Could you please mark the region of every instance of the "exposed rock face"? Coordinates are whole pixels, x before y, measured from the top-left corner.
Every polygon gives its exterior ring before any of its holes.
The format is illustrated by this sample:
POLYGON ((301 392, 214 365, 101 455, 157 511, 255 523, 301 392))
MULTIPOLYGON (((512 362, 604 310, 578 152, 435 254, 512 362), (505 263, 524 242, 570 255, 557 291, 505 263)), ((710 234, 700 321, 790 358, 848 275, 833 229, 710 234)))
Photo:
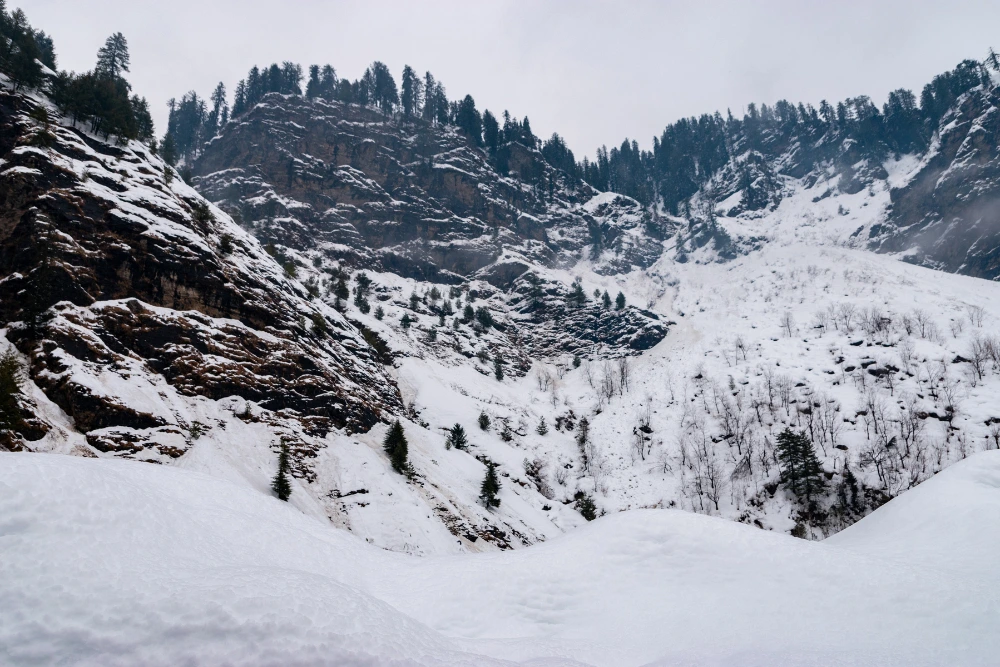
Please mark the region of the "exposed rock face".
POLYGON ((917 172, 905 186, 891 192, 892 210, 885 225, 873 231, 875 247, 881 252, 904 252, 906 260, 940 269, 990 279, 1000 278, 1000 136, 1000 87, 978 86, 962 96, 941 121, 938 136, 917 172))
MULTIPOLYGON (((219 206, 235 214, 262 239, 300 249, 317 247, 330 256, 420 279, 454 283, 478 274, 498 285, 507 286, 530 262, 547 266, 575 262, 585 245, 610 245, 617 240, 619 226, 634 227, 643 214, 635 202, 598 211, 584 205, 599 194, 588 185, 546 164, 537 150, 511 143, 510 176, 497 174, 483 150, 473 147, 455 128, 433 126, 418 120, 390 119, 371 109, 273 93, 209 144, 193 166, 198 189, 219 206), (504 253, 520 256, 522 267, 503 257, 504 253)), ((658 247, 646 247, 634 264, 644 266, 660 255, 658 247)))
POLYGON ((86 431, 107 427, 158 428, 174 422, 169 413, 141 409, 144 401, 125 396, 115 378, 146 378, 153 394, 161 381, 180 394, 210 397, 241 396, 270 409, 326 420, 329 425, 362 431, 401 407, 397 390, 358 331, 333 310, 308 300, 301 286, 285 277, 281 268, 248 235, 167 170, 138 144, 117 148, 69 127, 42 128, 26 115, 35 102, 23 96, 0 94, 0 312, 6 322, 22 320, 32 325, 15 327, 9 336, 31 358, 31 378, 86 431), (50 135, 47 148, 30 145, 42 131, 50 135))

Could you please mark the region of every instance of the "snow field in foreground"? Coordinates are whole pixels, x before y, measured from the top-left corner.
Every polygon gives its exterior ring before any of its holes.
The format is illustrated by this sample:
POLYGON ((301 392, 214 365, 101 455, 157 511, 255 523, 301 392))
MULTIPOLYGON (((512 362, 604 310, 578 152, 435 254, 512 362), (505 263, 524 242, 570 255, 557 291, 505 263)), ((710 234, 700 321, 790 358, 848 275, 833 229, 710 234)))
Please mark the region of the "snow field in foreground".
POLYGON ((1000 549, 1000 452, 983 452, 958 463, 829 540, 812 543, 714 518, 672 510, 641 510, 608 516, 549 542, 515 552, 417 558, 384 551, 246 487, 185 470, 113 460, 97 460, 46 454, 6 454, 0 472, 0 664, 478 665, 544 659, 531 664, 663 665, 993 665, 1000 641, 993 627, 998 610, 995 555, 1000 549))

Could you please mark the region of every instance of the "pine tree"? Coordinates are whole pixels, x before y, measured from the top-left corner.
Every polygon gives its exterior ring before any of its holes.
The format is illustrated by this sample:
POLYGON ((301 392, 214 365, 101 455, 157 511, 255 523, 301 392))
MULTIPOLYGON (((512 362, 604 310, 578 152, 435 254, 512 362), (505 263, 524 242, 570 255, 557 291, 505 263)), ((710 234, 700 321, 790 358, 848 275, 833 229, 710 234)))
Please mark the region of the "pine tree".
POLYGON ((606 289, 601 297, 602 305, 605 310, 610 309, 611 305, 611 299, 609 294, 606 289))
POLYGON ((283 501, 287 501, 292 492, 290 481, 288 477, 289 467, 288 445, 283 442, 281 446, 278 463, 278 469, 276 474, 272 481, 272 490, 279 499, 283 501))
POLYGON ((463 310, 463 314, 462 318, 463 322, 468 323, 472 321, 475 316, 475 312, 471 305, 466 304, 463 310))
POLYGON ((501 502, 498 496, 500 489, 500 482, 496 473, 496 465, 490 461, 487 465, 485 477, 481 486, 480 501, 481 499, 487 509, 498 508, 501 502))
POLYGON ((107 38, 105 44, 98 52, 98 60, 94 72, 99 76, 114 79, 122 78, 123 73, 129 72, 130 59, 127 42, 120 31, 107 38))
POLYGON ((574 354, 573 360, 572 362, 573 368, 579 368, 581 364, 581 359, 579 355, 578 354, 574 354))
POLYGON ((320 80, 320 70, 319 66, 314 64, 309 66, 309 77, 306 88, 305 94, 308 99, 312 100, 320 94, 320 89, 321 85, 320 80))
POLYGON ((585 305, 588 300, 581 283, 578 279, 572 285, 571 291, 566 300, 569 305, 580 308, 585 305))
POLYGON ((478 418, 478 424, 481 430, 486 431, 490 430, 490 418, 488 414, 483 411, 480 414, 478 418))
POLYGON ((543 436, 548 433, 548 428, 544 416, 542 416, 536 429, 536 433, 543 436))
POLYGON ((511 442, 513 439, 513 432, 507 420, 503 420, 503 425, 500 434, 501 439, 505 442, 511 442))
POLYGON ((9 349, 0 356, 0 428, 7 429, 16 429, 22 422, 19 403, 19 398, 22 393, 23 371, 21 363, 13 349, 9 349))
POLYGON ((623 293, 619 292, 616 297, 615 302, 615 306, 616 310, 621 310, 625 307, 626 303, 626 299, 623 293))
POLYGON ((576 506, 581 515, 589 522, 597 518, 597 508, 591 496, 581 493, 577 499, 576 506))
POLYGON ((334 288, 334 294, 337 299, 346 300, 350 298, 350 290, 343 275, 341 275, 338 280, 334 288))
POLYGON ((457 423, 449 430, 445 448, 450 449, 453 447, 457 449, 464 450, 468 447, 468 440, 464 428, 459 424, 457 423))
POLYGON ((825 480, 821 464, 816 455, 812 442, 805 433, 796 433, 786 427, 778 436, 776 446, 782 483, 801 501, 805 502, 810 512, 814 508, 815 498, 825 489, 825 480))
POLYGON ((408 313, 404 313, 401 319, 400 323, 403 329, 407 329, 411 327, 412 321, 408 313))
POLYGON ((505 375, 503 366, 504 364, 504 360, 501 354, 498 351, 494 356, 494 375, 497 381, 502 381, 505 375))
POLYGON ((383 442, 383 447, 389 457, 392 466, 395 471, 401 474, 407 474, 409 471, 408 456, 408 445, 403 428, 399 420, 396 420, 390 427, 383 442))

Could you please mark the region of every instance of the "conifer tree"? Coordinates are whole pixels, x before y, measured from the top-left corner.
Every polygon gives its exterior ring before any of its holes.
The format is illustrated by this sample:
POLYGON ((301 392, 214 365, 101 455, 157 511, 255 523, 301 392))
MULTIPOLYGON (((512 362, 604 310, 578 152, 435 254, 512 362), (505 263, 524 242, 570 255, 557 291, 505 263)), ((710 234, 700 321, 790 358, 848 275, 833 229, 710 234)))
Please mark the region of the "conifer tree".
POLYGON ((570 293, 567 297, 567 301, 569 305, 579 308, 585 305, 588 300, 581 283, 578 279, 572 285, 570 293))
POLYGON ((583 517, 589 522, 597 518, 597 507, 590 495, 581 493, 577 500, 576 505, 577 509, 583 517))
POLYGON ((539 423, 536 428, 536 433, 543 436, 548 433, 548 428, 544 417, 543 415, 540 419, 539 423))
POLYGON ((276 474, 272 481, 272 490, 279 499, 286 502, 290 496, 292 491, 290 481, 288 477, 289 467, 288 444, 283 442, 281 446, 278 463, 278 469, 276 474))
POLYGON ((407 474, 409 470, 408 457, 408 443, 405 436, 404 430, 399 420, 396 420, 390 427, 383 442, 383 447, 389 457, 392 466, 395 471, 401 474, 407 474))
POLYGON ((404 313, 401 319, 400 323, 403 329, 408 329, 411 325, 413 320, 408 313, 404 313))
POLYGON ((306 88, 305 94, 306 98, 311 100, 318 96, 320 91, 320 67, 314 64, 309 66, 309 77, 306 88))
POLYGON ((19 403, 19 398, 22 393, 23 372, 21 363, 13 349, 9 349, 0 356, 0 429, 16 429, 22 422, 19 403))
POLYGON ((497 381, 502 381, 505 375, 503 366, 504 362, 503 356, 498 352, 494 356, 494 375, 497 381))
POLYGON ((334 294, 337 299, 346 300, 350 298, 350 290, 343 275, 341 275, 336 284, 334 290, 334 294))
POLYGON ((482 411, 478 418, 478 424, 481 430, 488 431, 490 427, 490 418, 488 414, 482 411))
POLYGON ((487 465, 485 477, 481 486, 480 499, 488 510, 499 507, 501 502, 498 496, 500 489, 500 482, 496 472, 496 465, 490 461, 487 465))
POLYGON ((826 487, 822 468, 811 441, 805 433, 796 433, 786 427, 777 437, 777 454, 779 462, 781 482, 801 501, 805 502, 810 511, 813 507, 815 498, 826 487))
POLYGON ((611 305, 611 299, 609 293, 605 290, 601 297, 602 305, 605 310, 610 309, 611 305))
POLYGON ((105 44, 98 52, 98 60, 94 71, 96 75, 114 79, 122 78, 123 73, 129 72, 130 59, 127 42, 120 31, 107 38, 105 44))
POLYGON ((505 442, 512 442, 514 433, 510 427, 509 423, 506 419, 502 422, 503 424, 500 435, 501 439, 505 442))
POLYGON ((446 443, 446 448, 450 449, 453 447, 457 449, 464 450, 468 447, 468 440, 464 429, 460 424, 456 423, 449 431, 446 443))
POLYGON ((615 302, 615 306, 616 310, 621 310, 625 307, 626 303, 626 299, 623 293, 619 292, 616 297, 615 302))

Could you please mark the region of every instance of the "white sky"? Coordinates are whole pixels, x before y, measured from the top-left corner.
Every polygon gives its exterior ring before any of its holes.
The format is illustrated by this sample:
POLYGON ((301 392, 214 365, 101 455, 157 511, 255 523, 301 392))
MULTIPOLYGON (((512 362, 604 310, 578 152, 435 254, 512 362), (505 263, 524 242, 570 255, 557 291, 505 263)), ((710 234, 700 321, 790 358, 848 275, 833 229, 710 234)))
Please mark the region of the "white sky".
POLYGON ((617 145, 628 135, 647 149, 666 124, 680 117, 729 108, 739 115, 747 102, 835 100, 866 93, 881 105, 890 89, 909 87, 917 94, 924 83, 965 58, 983 59, 990 45, 1000 47, 1000 3, 977 0, 837 1, 792 0, 605 2, 575 0, 539 2, 496 0, 490 2, 263 0, 8 0, 9 8, 23 7, 33 25, 54 36, 60 69, 89 70, 106 36, 121 30, 130 44, 132 89, 149 99, 159 133, 165 126, 166 100, 193 89, 206 97, 221 79, 231 91, 252 65, 284 60, 333 65, 341 77, 357 78, 372 60, 383 60, 398 78, 404 64, 430 71, 445 84, 450 99, 472 94, 479 108, 529 117, 535 133, 545 137, 558 130, 580 159, 602 144, 617 145))

